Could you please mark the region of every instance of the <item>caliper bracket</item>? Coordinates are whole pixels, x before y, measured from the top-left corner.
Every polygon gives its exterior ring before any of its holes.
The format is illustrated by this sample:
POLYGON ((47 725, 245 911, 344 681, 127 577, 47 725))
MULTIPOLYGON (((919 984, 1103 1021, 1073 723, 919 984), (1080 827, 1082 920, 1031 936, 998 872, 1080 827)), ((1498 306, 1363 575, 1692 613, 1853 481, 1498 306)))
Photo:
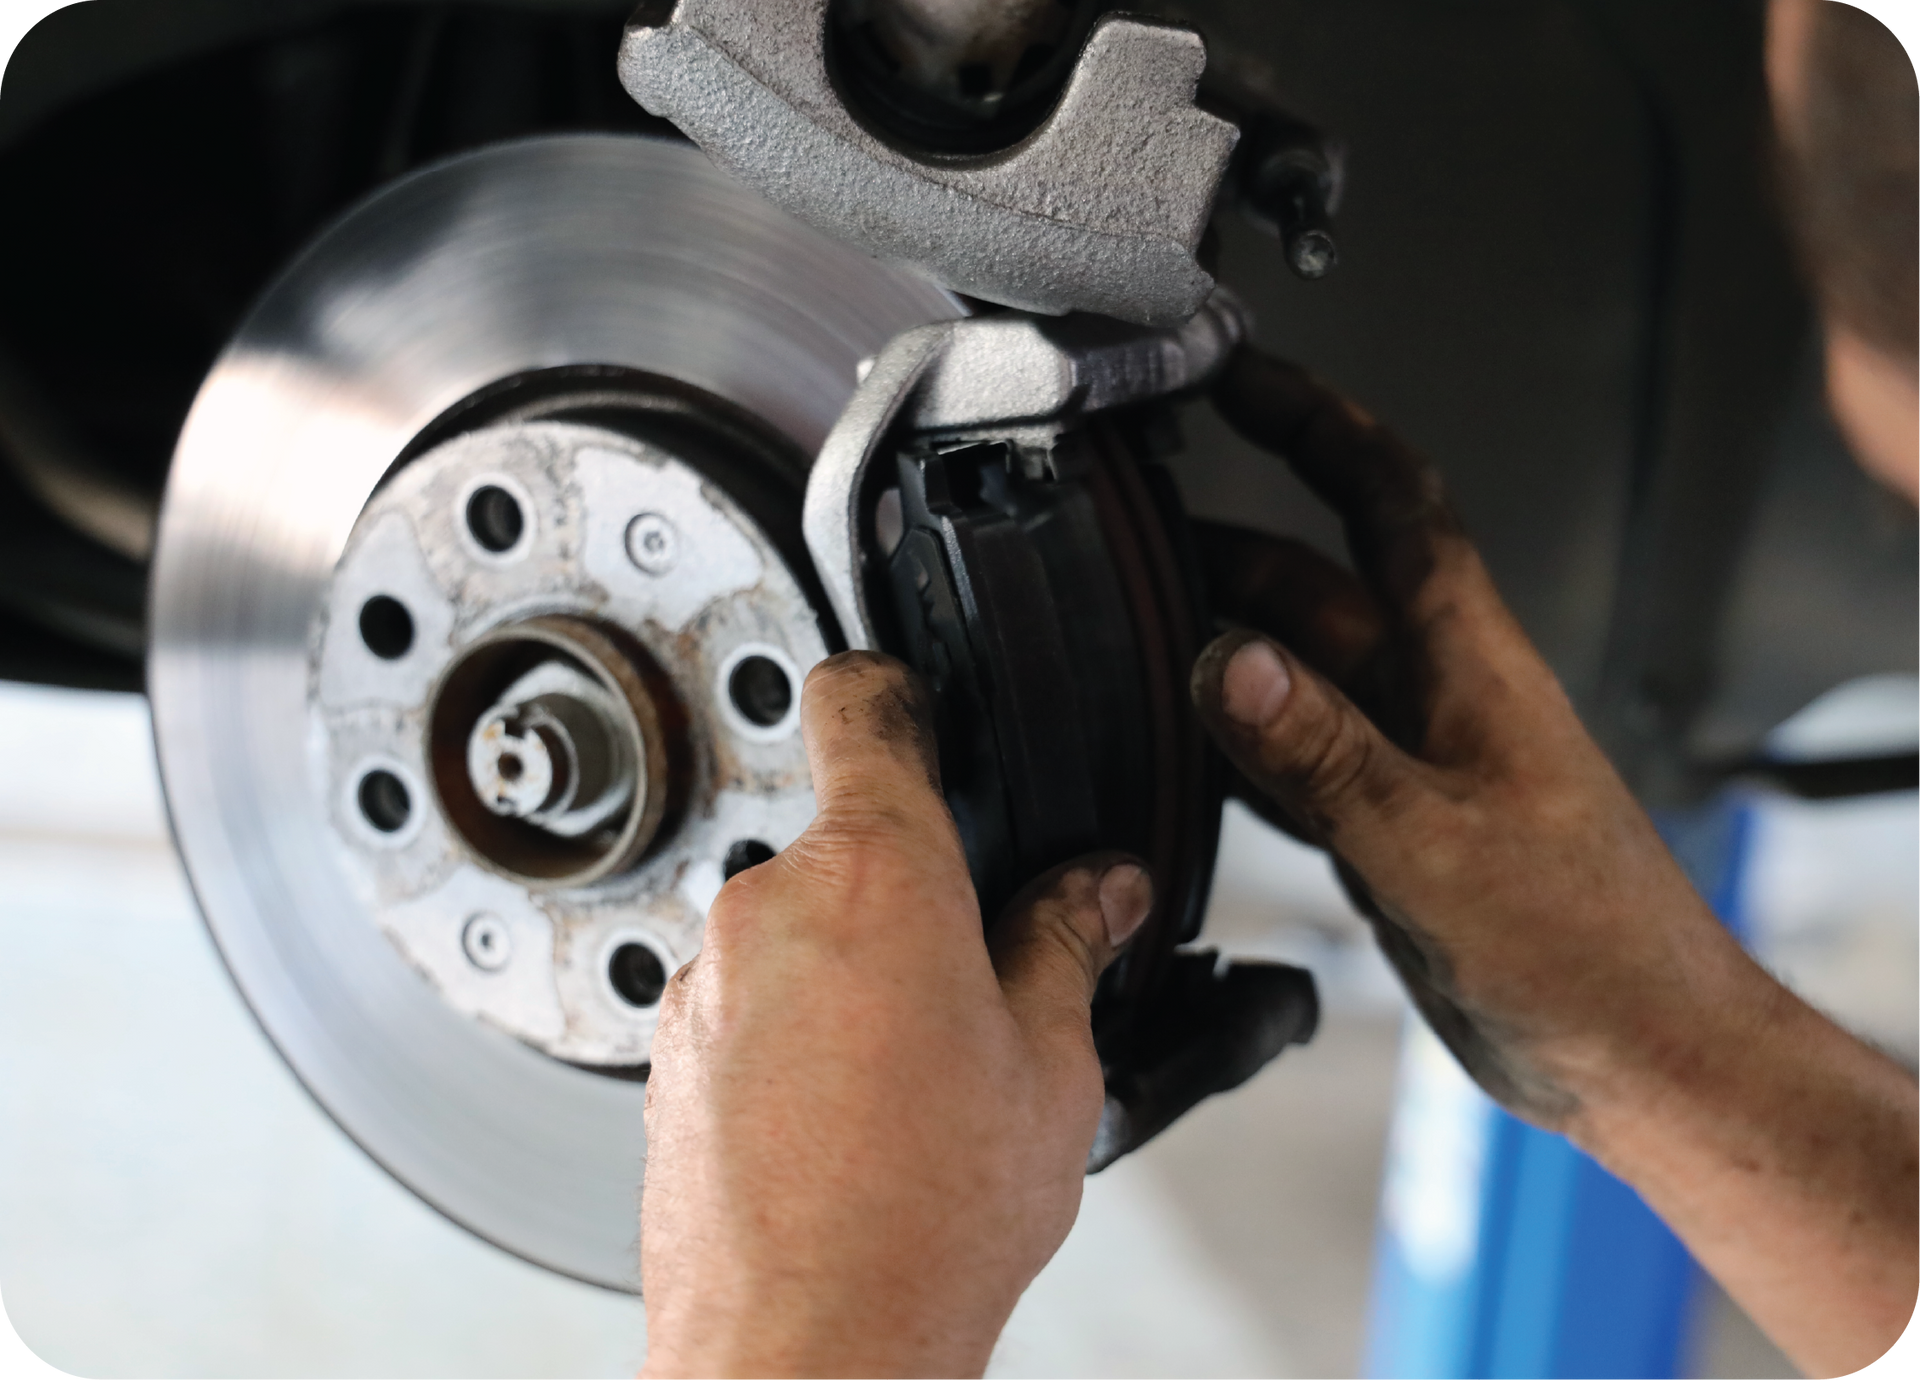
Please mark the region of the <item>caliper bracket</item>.
POLYGON ((1192 29, 1122 14, 1105 15, 1094 25, 1057 105, 1035 132, 1006 150, 973 158, 920 158, 856 119, 835 88, 828 61, 828 0, 648 0, 629 24, 619 55, 620 80, 642 107, 673 122, 716 162, 801 219, 885 259, 919 268, 953 290, 1050 316, 1083 310, 1145 325, 1183 322, 1205 301, 1214 281, 1194 258, 1239 134, 1235 125, 1193 105, 1206 57, 1202 38, 1192 29))

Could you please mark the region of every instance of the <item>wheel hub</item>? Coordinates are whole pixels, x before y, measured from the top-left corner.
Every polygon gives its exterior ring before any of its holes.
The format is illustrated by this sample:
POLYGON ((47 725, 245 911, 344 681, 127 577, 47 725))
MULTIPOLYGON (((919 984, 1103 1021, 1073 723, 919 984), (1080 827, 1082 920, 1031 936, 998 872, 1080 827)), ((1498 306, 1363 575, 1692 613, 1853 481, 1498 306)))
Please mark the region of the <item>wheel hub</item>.
POLYGON ((589 1067, 637 1067, 648 1060, 659 983, 634 981, 637 945, 666 976, 697 953, 706 912, 735 858, 776 853, 804 829, 815 809, 798 724, 798 678, 828 652, 817 613, 777 547, 740 506, 674 453, 608 427, 558 421, 507 421, 454 437, 407 464, 372 499, 353 528, 316 621, 312 728, 326 746, 325 797, 333 802, 343 862, 367 909, 410 962, 453 1004, 553 1056, 589 1067), (439 635, 392 639, 387 630, 399 618, 439 635))

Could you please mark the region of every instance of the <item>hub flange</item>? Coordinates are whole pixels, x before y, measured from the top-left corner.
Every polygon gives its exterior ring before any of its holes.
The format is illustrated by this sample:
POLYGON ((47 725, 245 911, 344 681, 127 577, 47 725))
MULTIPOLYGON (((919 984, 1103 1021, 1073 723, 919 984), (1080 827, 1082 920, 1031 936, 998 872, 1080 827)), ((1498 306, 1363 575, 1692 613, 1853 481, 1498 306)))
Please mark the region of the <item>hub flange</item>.
POLYGON ((638 1066, 648 1059, 658 991, 632 977, 637 944, 667 976, 698 951, 705 913, 739 849, 780 850, 803 830, 815 809, 798 724, 798 678, 828 652, 817 613, 775 544, 737 504, 676 455, 606 426, 513 420, 457 436, 408 463, 368 504, 345 548, 314 634, 313 729, 326 746, 319 791, 332 803, 344 862, 385 933, 452 1004, 559 1058, 589 1066, 638 1066), (398 656, 366 639, 367 607, 378 600, 396 605, 422 631, 398 656), (633 559, 635 527, 673 534, 674 562, 633 559), (363 784, 376 772, 394 776, 413 803, 385 813, 363 784), (474 950, 473 916, 490 915, 510 944, 474 950))

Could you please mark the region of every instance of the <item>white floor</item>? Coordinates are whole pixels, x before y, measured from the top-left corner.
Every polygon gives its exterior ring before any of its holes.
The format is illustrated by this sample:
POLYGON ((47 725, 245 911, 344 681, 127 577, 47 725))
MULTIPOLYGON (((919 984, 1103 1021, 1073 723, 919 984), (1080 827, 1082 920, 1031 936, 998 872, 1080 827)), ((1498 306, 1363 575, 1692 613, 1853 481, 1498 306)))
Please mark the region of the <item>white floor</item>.
MULTIPOLYGON (((0 686, 0 755, 13 777, 0 791, 0 1283, 8 1318, 35 1353, 64 1370, 85 1375, 630 1375, 644 1356, 643 1314, 637 1301, 553 1277, 474 1239, 414 1199, 367 1159, 307 1098, 253 1024, 205 935, 168 843, 151 767, 143 701, 0 686)), ((1144 1158, 1093 1179, 1075 1235, 1021 1305, 994 1361, 997 1375, 1291 1374, 1289 1353, 1191 1230, 1144 1158)))
MULTIPOLYGON (((0 1295, 13 1326, 38 1355, 82 1375, 630 1375, 643 1356, 643 1312, 636 1301, 556 1278, 480 1243, 421 1204, 364 1157, 310 1102, 251 1022, 200 925, 165 836, 140 699, 0 686, 0 1086, 0 1295)), ((994 1375, 1350 1375, 1357 1364, 1382 1146, 1390 1110, 1401 1003, 1362 926, 1349 915, 1322 862, 1232 810, 1209 928, 1228 949, 1307 961, 1320 973, 1330 1016, 1312 1048, 1292 1052, 1238 1093, 1208 1102, 1149 1148, 1090 1181, 1080 1224, 1017 1310, 992 1366, 994 1375)), ((1860 1029, 1902 1053, 1916 1044, 1916 815, 1912 796, 1820 807, 1774 802, 1763 811, 1764 930, 1774 965, 1860 1029)), ((1785 1373, 1736 1312, 1720 1310, 1703 1373, 1785 1373)))

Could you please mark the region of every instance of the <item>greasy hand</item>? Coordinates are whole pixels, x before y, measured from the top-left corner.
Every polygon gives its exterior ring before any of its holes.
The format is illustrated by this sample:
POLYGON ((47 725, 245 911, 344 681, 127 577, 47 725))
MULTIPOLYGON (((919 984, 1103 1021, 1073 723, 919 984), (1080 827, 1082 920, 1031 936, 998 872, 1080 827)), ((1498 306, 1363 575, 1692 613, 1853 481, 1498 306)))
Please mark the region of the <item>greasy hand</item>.
POLYGON ((821 663, 806 680, 801 716, 820 813, 806 833, 779 856, 730 880, 709 912, 702 953, 674 977, 663 1003, 645 1109, 650 1151, 642 1207, 642 1267, 651 1375, 978 1375, 1019 1295, 1064 1239, 1074 1219, 1104 1095, 1088 1017, 1096 978, 1147 914, 1152 889, 1141 868, 1116 855, 1080 861, 1035 882, 985 936, 959 840, 940 792, 926 694, 917 678, 891 658, 850 652, 821 663))
POLYGON ((1243 351, 1215 393, 1221 413, 1250 439, 1278 453, 1343 517, 1357 576, 1301 544, 1217 527, 1202 542, 1215 607, 1245 626, 1208 647, 1194 670, 1193 695, 1204 720, 1274 821, 1327 850, 1423 1014, 1483 1088, 1521 1116, 1568 1133, 1638 1188, 1781 1344, 1811 1369, 1848 1369, 1883 1350, 1911 1312, 1915 1291, 1915 1100, 1912 1078, 1805 1007, 1749 960, 1696 894, 1506 608, 1428 465, 1403 443, 1297 368, 1243 351))
POLYGON ((1616 1038, 1624 988, 1639 1007, 1685 1006, 1702 975, 1743 961, 1582 726, 1557 682, 1505 607, 1429 466, 1388 431, 1292 366, 1243 353, 1215 397, 1226 418, 1253 439, 1281 453, 1345 521, 1358 578, 1302 544, 1219 528, 1203 540, 1216 607, 1274 640, 1240 632, 1215 641, 1194 671, 1194 697, 1215 736, 1286 827, 1330 851, 1423 1014, 1489 1094, 1541 1125, 1560 1126, 1579 1104, 1581 1078, 1600 1064, 1616 1038))

